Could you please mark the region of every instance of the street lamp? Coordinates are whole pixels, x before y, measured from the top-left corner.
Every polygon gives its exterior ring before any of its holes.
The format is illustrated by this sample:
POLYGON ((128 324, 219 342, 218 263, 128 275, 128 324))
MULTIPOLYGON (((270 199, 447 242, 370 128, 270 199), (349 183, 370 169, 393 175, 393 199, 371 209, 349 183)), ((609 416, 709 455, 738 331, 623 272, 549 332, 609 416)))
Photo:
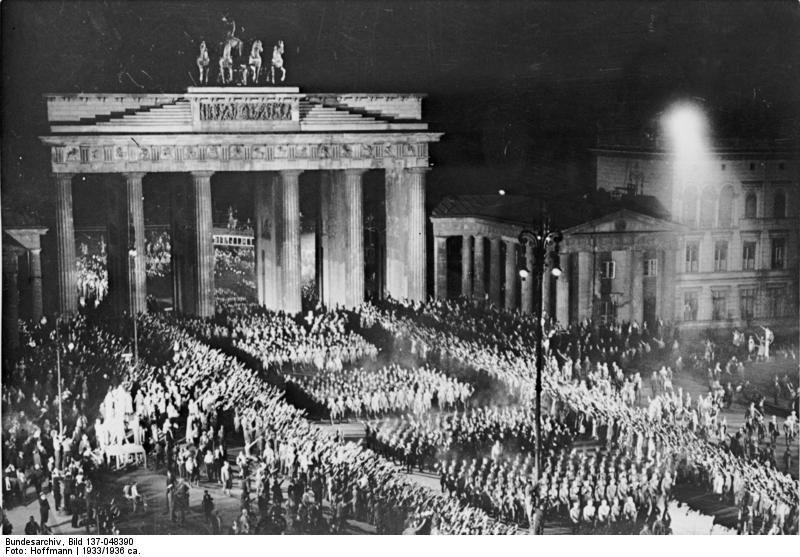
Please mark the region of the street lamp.
POLYGON ((519 241, 522 246, 532 246, 533 261, 526 261, 526 265, 519 272, 521 278, 526 279, 530 278, 534 279, 533 310, 536 317, 535 335, 535 362, 536 368, 535 391, 535 477, 538 482, 541 469, 541 404, 543 361, 543 332, 542 309, 543 276, 546 269, 555 277, 561 276, 560 260, 558 255, 559 245, 563 238, 560 231, 550 231, 549 223, 545 221, 540 224, 537 231, 523 230, 519 235, 519 241))
POLYGON ((137 255, 136 249, 130 249, 128 253, 129 257, 129 263, 128 267, 129 271, 128 283, 129 289, 129 309, 133 322, 134 344, 134 367, 138 368, 138 363, 139 359, 138 352, 138 334, 137 317, 135 311, 134 312, 135 307, 133 295, 133 282, 135 278, 135 259, 137 255))

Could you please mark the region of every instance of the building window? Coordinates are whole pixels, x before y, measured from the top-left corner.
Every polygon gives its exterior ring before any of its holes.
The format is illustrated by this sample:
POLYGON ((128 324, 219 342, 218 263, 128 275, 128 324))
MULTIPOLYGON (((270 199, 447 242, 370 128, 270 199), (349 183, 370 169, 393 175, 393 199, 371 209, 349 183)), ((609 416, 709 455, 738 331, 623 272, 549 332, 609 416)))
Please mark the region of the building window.
POLYGON ((686 257, 685 272, 690 273, 698 272, 698 268, 699 266, 698 261, 699 245, 697 242, 693 242, 686 245, 686 257))
POLYGON ((745 210, 744 217, 751 219, 756 218, 757 208, 757 197, 755 193, 747 193, 745 200, 745 210))
POLYGON ((615 262, 612 260, 608 260, 601 263, 601 279, 615 279, 615 262))
POLYGON ((725 291, 717 290, 712 290, 712 320, 723 320, 727 318, 727 314, 726 301, 727 295, 725 291))
POLYGON ((728 245, 726 241, 715 241, 714 262, 714 271, 727 271, 727 253, 728 245))
POLYGON ((702 195, 700 207, 701 213, 701 227, 714 227, 714 219, 716 212, 716 198, 714 190, 710 185, 704 191, 702 195))
POLYGON ((755 270, 756 248, 756 241, 744 241, 742 245, 742 270, 755 270))
POLYGON ((616 305, 613 300, 608 299, 604 299, 600 301, 600 315, 601 319, 605 322, 613 322, 616 318, 616 305))
POLYGON ((720 194, 718 208, 718 226, 726 228, 731 226, 732 222, 733 202, 734 193, 732 186, 725 186, 722 190, 720 194))
POLYGON ((651 277, 657 276, 658 272, 658 260, 655 258, 652 258, 644 260, 644 276, 651 277))
POLYGON ((684 292, 684 304, 683 321, 693 321, 697 320, 698 300, 698 296, 697 292, 684 292))
POLYGON ((693 192, 689 190, 684 192, 683 211, 683 223, 694 225, 696 222, 696 198, 693 192))
POLYGON ((781 317, 785 315, 787 305, 785 302, 785 291, 784 287, 769 287, 766 292, 767 296, 767 317, 781 317))
POLYGON ((745 320, 750 320, 754 318, 755 312, 754 314, 756 295, 756 288, 744 288, 740 290, 740 310, 741 318, 745 320))
POLYGON ((785 238, 772 238, 771 261, 771 269, 783 269, 785 265, 785 238))
POLYGON ((774 199, 773 212, 773 216, 776 218, 785 218, 786 214, 786 200, 785 193, 779 190, 775 195, 774 199))

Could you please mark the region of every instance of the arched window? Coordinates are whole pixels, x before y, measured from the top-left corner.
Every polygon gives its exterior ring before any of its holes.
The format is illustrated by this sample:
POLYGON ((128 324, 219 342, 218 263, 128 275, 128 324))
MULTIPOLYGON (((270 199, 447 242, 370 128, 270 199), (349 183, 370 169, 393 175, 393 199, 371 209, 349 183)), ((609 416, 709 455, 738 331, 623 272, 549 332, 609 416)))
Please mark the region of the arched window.
POLYGON ((703 192, 700 205, 700 222, 702 227, 714 227, 714 219, 716 212, 716 202, 715 193, 713 187, 709 186, 703 192))
POLYGON ((781 189, 775 193, 774 202, 773 214, 775 218, 785 218, 786 214, 786 199, 785 194, 781 189))
POLYGON ((684 191, 683 197, 682 218, 683 223, 694 225, 696 222, 696 207, 697 201, 693 190, 688 189, 684 191))
POLYGON ((734 192, 732 186, 729 185, 724 187, 720 193, 718 208, 718 226, 722 228, 726 228, 730 227, 732 223, 733 201, 734 192))
POLYGON ((744 217, 749 219, 756 218, 757 206, 757 198, 756 194, 751 192, 746 195, 745 200, 745 208, 744 217))

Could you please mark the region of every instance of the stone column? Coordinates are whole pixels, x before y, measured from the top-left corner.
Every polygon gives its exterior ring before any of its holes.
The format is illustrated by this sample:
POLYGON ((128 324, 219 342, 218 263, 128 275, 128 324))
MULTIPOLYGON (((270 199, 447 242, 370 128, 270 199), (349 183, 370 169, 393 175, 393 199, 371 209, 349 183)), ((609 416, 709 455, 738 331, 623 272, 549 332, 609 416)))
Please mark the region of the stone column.
POLYGON ((472 246, 473 238, 469 235, 462 235, 462 284, 461 295, 466 298, 472 297, 472 263, 473 259, 472 252, 472 246))
POLYGON ((592 313, 593 305, 593 286, 594 278, 592 275, 592 253, 585 251, 578 252, 578 274, 577 279, 578 283, 578 310, 577 319, 581 320, 593 317, 592 313))
POLYGON ((29 261, 29 276, 31 284, 31 316, 33 321, 39 321, 43 314, 42 270, 41 261, 41 248, 35 248, 28 251, 29 261))
POLYGON ((210 317, 214 315, 214 267, 215 261, 213 241, 212 203, 211 194, 211 177, 214 172, 193 172, 193 211, 195 230, 196 284, 195 282, 196 301, 195 314, 201 317, 210 317))
POLYGON ((385 288, 386 295, 395 299, 403 299, 409 296, 409 288, 406 273, 406 264, 409 247, 409 198, 408 193, 403 184, 402 170, 394 168, 386 168, 385 174, 386 245, 385 288))
POLYGON ((281 291, 283 311, 292 314, 301 312, 301 291, 302 287, 301 276, 300 241, 299 181, 300 170, 281 170, 280 174, 281 184, 281 213, 279 239, 279 246, 280 254, 279 261, 281 268, 282 286, 281 291))
POLYGON ((542 313, 551 316, 553 315, 551 303, 551 290, 553 278, 549 268, 545 268, 542 277, 542 313))
POLYGON ((347 202, 342 171, 323 171, 320 177, 320 205, 322 221, 322 251, 323 255, 322 270, 322 301, 326 307, 332 308, 346 305, 348 286, 347 280, 348 258, 348 236, 347 223, 348 219, 347 202))
POLYGON ((447 237, 443 236, 435 236, 434 241, 434 254, 435 276, 435 297, 441 299, 447 299, 448 266, 447 255, 447 237))
POLYGON ((501 280, 500 276, 501 262, 501 255, 500 251, 501 241, 500 237, 492 237, 490 240, 490 265, 489 296, 490 302, 499 308, 502 304, 501 297, 501 280))
POLYGON ((505 240, 506 251, 505 258, 505 309, 508 311, 513 311, 517 309, 518 272, 516 266, 517 243, 509 240, 505 240))
POLYGON ((425 301, 427 297, 426 270, 427 259, 426 254, 426 213, 425 209, 426 189, 425 175, 428 167, 406 168, 403 172, 404 187, 408 189, 409 201, 409 211, 408 215, 409 229, 408 247, 406 265, 406 272, 408 279, 408 298, 417 301, 425 301))
POLYGON ((630 284, 631 300, 630 319, 637 322, 641 325, 643 322, 643 305, 644 301, 643 288, 644 265, 643 258, 643 251, 635 249, 629 252, 629 260, 632 267, 631 272, 631 286, 630 284))
POLYGON ((142 182, 145 173, 125 173, 127 205, 129 244, 128 249, 134 249, 137 254, 133 257, 126 253, 126 263, 125 267, 128 271, 130 281, 132 278, 130 308, 133 315, 147 312, 146 295, 146 280, 145 235, 142 182))
POLYGON ((526 278, 522 279, 521 290, 521 311, 529 314, 533 312, 535 283, 536 279, 533 274, 534 262, 534 247, 529 241, 525 245, 525 254, 526 268, 528 272, 526 278))
POLYGON ((278 279, 276 262, 277 258, 276 241, 276 210, 275 197, 277 177, 274 173, 256 175, 257 182, 253 184, 254 202, 254 215, 255 225, 254 229, 255 273, 258 301, 259 305, 271 310, 279 310, 278 279))
POLYGON ((347 244, 346 261, 346 293, 345 302, 346 306, 352 308, 364 302, 365 269, 363 240, 364 236, 363 221, 363 193, 362 178, 365 171, 360 169, 350 169, 343 172, 344 177, 345 217, 345 224, 347 244))
POLYGON ((568 252, 561 255, 562 271, 561 275, 556 280, 556 318, 559 323, 565 327, 569 325, 569 305, 570 301, 569 296, 570 269, 568 252))
POLYGON ((3 308, 2 321, 2 326, 3 348, 12 351, 18 347, 19 343, 19 301, 18 276, 18 253, 12 249, 3 252, 2 271, 3 308))
POLYGON ((57 173, 54 177, 56 188, 56 233, 57 245, 59 313, 68 317, 77 311, 77 265, 72 206, 72 180, 73 174, 57 173))
POLYGON ((661 298, 660 303, 659 315, 663 320, 674 321, 682 320, 682 315, 676 320, 675 307, 676 260, 677 256, 676 250, 670 249, 666 249, 663 253, 663 266, 658 270, 660 283, 660 294, 661 298))
POLYGON ((474 270, 473 278, 473 298, 479 301, 483 301, 485 297, 485 271, 484 248, 485 243, 483 236, 475 236, 474 243, 474 262, 473 266, 474 270))

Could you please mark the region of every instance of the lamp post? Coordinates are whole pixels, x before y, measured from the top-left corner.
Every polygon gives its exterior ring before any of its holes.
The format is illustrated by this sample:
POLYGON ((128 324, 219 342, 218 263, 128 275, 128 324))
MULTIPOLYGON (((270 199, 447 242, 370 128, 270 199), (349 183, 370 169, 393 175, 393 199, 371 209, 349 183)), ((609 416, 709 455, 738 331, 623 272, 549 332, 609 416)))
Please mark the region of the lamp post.
POLYGON ((526 266, 519 271, 521 278, 534 280, 534 290, 533 311, 536 318, 535 337, 535 362, 536 368, 535 391, 535 479, 539 480, 541 469, 541 451, 542 447, 541 428, 541 407, 543 355, 542 289, 544 271, 549 268, 551 274, 556 277, 561 276, 561 271, 558 252, 562 236, 561 231, 550 231, 549 222, 542 221, 536 232, 526 229, 519 233, 519 241, 522 246, 531 245, 533 254, 533 261, 528 261, 526 266), (532 276, 530 276, 528 269, 532 270, 532 276))
POLYGON ((138 369, 138 362, 139 358, 138 353, 138 334, 137 317, 134 309, 133 286, 133 282, 135 278, 135 259, 137 255, 136 249, 130 249, 128 253, 129 257, 128 273, 129 299, 129 310, 132 318, 134 339, 134 367, 138 369))

